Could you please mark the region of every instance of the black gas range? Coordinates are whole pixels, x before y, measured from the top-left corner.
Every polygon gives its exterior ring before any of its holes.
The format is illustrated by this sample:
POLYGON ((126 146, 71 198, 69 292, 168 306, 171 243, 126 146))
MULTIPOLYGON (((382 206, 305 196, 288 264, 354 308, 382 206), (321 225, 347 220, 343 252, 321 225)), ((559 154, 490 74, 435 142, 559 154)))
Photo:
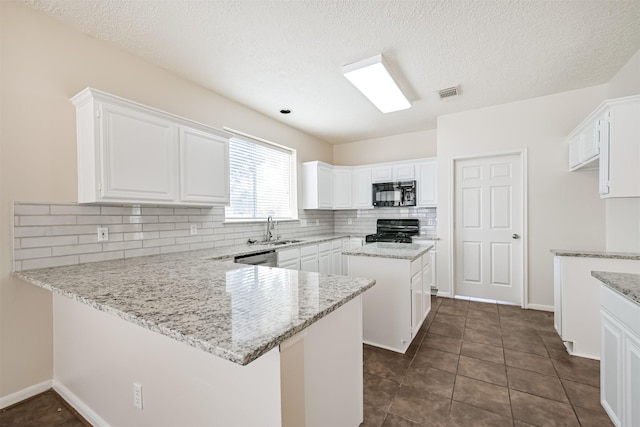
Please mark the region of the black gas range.
POLYGON ((410 243, 412 243, 412 236, 417 236, 419 233, 419 219, 377 219, 377 232, 366 236, 365 239, 366 243, 377 242, 410 243))

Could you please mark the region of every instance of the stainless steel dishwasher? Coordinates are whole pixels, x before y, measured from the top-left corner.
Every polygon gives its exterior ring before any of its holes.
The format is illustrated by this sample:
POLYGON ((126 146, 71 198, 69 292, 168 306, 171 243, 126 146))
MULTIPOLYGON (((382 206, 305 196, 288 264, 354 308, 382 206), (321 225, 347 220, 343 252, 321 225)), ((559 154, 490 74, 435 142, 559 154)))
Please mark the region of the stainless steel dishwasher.
POLYGON ((252 265, 259 265, 273 267, 277 267, 277 255, 275 250, 270 250, 248 255, 238 256, 234 258, 234 263, 240 263, 252 265))

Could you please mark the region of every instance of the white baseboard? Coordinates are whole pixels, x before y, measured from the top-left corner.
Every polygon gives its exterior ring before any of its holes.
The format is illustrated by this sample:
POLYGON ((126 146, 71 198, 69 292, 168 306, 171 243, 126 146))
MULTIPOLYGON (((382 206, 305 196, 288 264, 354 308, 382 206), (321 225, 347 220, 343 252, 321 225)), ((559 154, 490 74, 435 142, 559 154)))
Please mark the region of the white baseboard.
POLYGON ((92 425, 98 427, 109 427, 111 426, 94 411, 66 387, 56 380, 54 378, 53 383, 53 389, 70 405, 92 425))
POLYGON ((529 303, 527 307, 529 309, 544 311, 550 312, 554 312, 555 310, 554 306, 545 305, 539 304, 533 304, 529 303))
POLYGON ((449 292, 439 291, 437 293, 437 297, 442 297, 451 298, 451 294, 449 292))
POLYGON ((0 398, 0 409, 10 406, 17 403, 41 393, 46 391, 52 388, 52 380, 48 380, 37 384, 36 384, 4 397, 0 398))

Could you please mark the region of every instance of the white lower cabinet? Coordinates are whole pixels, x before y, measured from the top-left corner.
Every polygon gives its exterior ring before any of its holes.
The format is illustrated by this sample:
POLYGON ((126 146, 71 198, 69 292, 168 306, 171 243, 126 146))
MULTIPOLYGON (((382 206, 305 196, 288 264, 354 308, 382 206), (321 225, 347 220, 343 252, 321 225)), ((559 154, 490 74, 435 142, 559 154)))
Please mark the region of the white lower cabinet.
POLYGON ((287 269, 300 270, 300 252, 299 248, 293 248, 289 249, 283 249, 277 251, 277 264, 278 268, 283 268, 287 269))
POLYGON ((349 276, 375 278, 376 285, 363 294, 363 339, 365 343, 401 353, 405 352, 420 329, 431 308, 430 291, 430 257, 428 252, 421 257, 412 261, 401 259, 365 256, 348 256, 348 272, 349 276), (425 295, 425 276, 428 281, 425 295))
POLYGON ((318 265, 318 245, 308 245, 300 248, 300 271, 319 272, 318 265))
POLYGON ((323 274, 330 274, 331 268, 331 242, 323 242, 318 245, 318 260, 319 266, 318 271, 323 274))
POLYGON ((636 304, 605 286, 601 284, 601 346, 600 387, 601 403, 614 425, 621 427, 634 427, 640 424, 640 305, 636 304))
POLYGON ((343 242, 340 238, 335 240, 331 241, 331 253, 330 270, 330 274, 336 274, 340 275, 343 274, 342 257, 343 246, 343 242))

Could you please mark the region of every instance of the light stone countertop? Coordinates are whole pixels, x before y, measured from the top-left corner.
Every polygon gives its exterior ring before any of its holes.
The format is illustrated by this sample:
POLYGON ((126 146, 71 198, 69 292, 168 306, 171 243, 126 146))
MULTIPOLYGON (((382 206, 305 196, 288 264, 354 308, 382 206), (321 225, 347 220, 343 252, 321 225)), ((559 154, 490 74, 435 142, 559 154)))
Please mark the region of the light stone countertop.
POLYGON ((555 249, 550 251, 556 256, 579 257, 600 258, 621 259, 636 260, 640 260, 640 253, 628 253, 616 252, 594 251, 560 250, 555 249))
POLYGON ((597 271, 591 271, 592 276, 599 280, 607 286, 640 306, 640 274, 628 273, 620 273, 597 271))
MULTIPOLYGON (((212 249, 42 269, 13 272, 13 276, 98 309, 115 315, 125 320, 241 365, 246 365, 376 284, 374 280, 247 265, 212 260, 239 254, 229 249, 224 250, 212 249)), ((307 238, 306 243, 315 243, 307 238)))
POLYGON ((385 258, 402 259, 413 261, 428 251, 434 246, 430 245, 426 245, 401 243, 393 243, 377 242, 362 246, 357 248, 342 252, 343 255, 352 256, 361 256, 385 258))

